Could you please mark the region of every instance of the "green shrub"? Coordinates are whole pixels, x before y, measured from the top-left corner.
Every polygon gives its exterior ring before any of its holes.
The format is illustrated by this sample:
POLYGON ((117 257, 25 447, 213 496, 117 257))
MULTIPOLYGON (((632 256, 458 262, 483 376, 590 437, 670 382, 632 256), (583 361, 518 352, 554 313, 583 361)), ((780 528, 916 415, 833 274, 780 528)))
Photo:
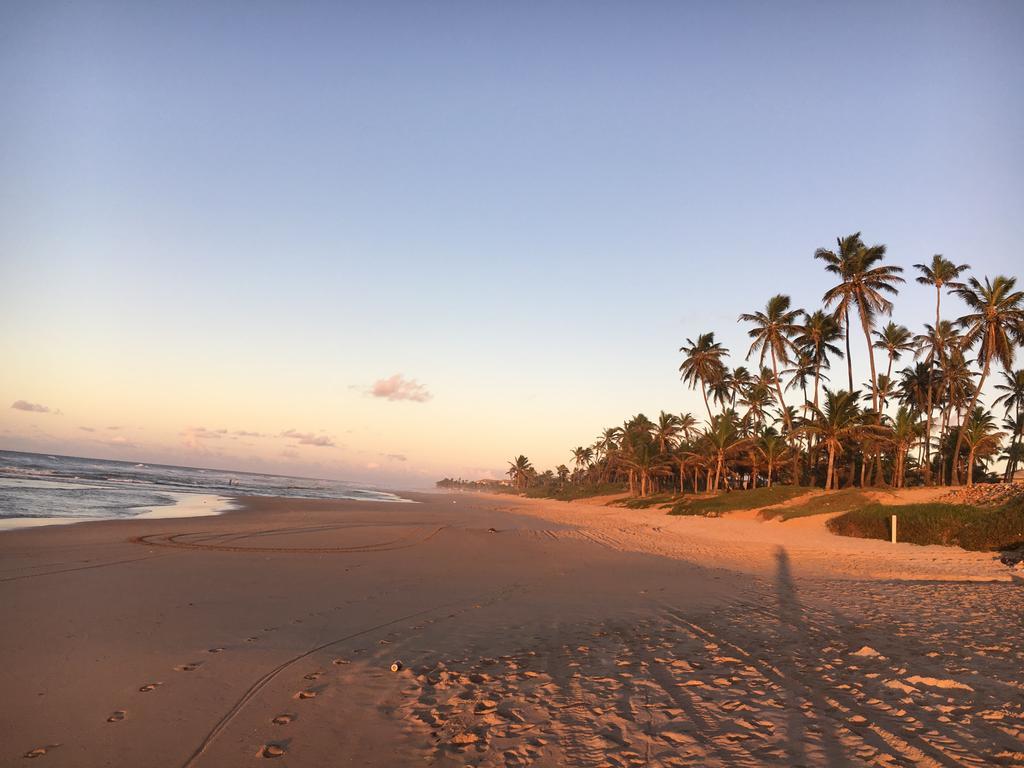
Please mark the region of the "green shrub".
POLYGON ((957 545, 969 550, 986 551, 1009 549, 1024 545, 1024 502, 1017 500, 995 508, 988 508, 965 505, 935 503, 891 506, 884 506, 876 503, 852 510, 829 521, 828 528, 835 534, 856 537, 890 539, 890 517, 897 514, 897 540, 919 544, 957 545))

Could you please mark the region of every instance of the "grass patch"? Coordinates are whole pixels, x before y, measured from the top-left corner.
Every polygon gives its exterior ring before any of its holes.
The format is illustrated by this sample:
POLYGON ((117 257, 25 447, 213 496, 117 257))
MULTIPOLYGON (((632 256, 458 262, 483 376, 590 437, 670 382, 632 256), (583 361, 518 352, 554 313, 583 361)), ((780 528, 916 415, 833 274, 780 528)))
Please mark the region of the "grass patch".
POLYGON ((566 501, 622 493, 629 490, 625 483, 605 483, 597 485, 577 485, 567 484, 563 486, 535 486, 526 489, 524 495, 530 498, 543 498, 566 501))
POLYGON ((799 504, 782 507, 769 507, 760 511, 759 515, 765 519, 778 518, 783 521, 795 518, 830 513, 847 512, 867 505, 873 502, 860 488, 850 488, 833 492, 829 492, 811 496, 799 504))
POLYGON ((1018 499, 998 507, 988 508, 966 505, 934 503, 892 506, 885 506, 875 503, 848 512, 829 521, 827 525, 832 532, 840 535, 888 540, 890 536, 890 516, 897 514, 897 535, 899 540, 924 545, 929 544, 956 545, 968 550, 983 551, 1004 550, 1024 546, 1024 500, 1018 499))
POLYGON ((635 497, 624 499, 616 500, 610 503, 609 506, 616 506, 631 509, 644 509, 656 506, 664 506, 673 504, 679 498, 679 494, 669 493, 656 494, 646 497, 635 497))
POLYGON ((676 502, 669 513, 673 515, 692 515, 712 517, 718 517, 727 512, 752 509, 778 504, 809 492, 810 488, 785 485, 777 485, 771 488, 761 488, 723 493, 715 495, 686 496, 676 502))

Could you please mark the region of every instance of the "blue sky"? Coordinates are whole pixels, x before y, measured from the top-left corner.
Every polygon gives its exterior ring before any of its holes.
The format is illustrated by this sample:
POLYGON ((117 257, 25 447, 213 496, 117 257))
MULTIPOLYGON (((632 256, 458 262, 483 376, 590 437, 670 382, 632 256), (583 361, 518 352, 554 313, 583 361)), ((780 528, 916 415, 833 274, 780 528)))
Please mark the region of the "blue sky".
MULTIPOLYGON (((797 305, 814 307, 830 281, 812 257, 814 249, 858 229, 906 268, 939 252, 984 274, 1020 273, 1024 218, 1024 6, 1019 3, 279 3, 82 3, 0 5, 0 163, 0 356, 0 398, 41 403, 62 415, 2 409, 0 446, 287 470, 415 484, 445 473, 487 473, 522 451, 543 467, 567 460, 569 449, 638 411, 698 410, 699 398, 678 383, 679 345, 704 330, 715 330, 739 358, 747 348, 736 315, 761 307, 772 293, 789 292, 797 305), (366 390, 397 373, 421 383, 432 396, 423 402, 372 397, 366 390), (278 435, 252 447, 191 440, 199 427, 278 435), (101 442, 85 429, 103 426, 135 430, 131 440, 101 442), (329 436, 334 446, 286 443, 287 430, 329 436)), ((896 319, 916 330, 929 317, 932 295, 909 284, 897 301, 896 319)))

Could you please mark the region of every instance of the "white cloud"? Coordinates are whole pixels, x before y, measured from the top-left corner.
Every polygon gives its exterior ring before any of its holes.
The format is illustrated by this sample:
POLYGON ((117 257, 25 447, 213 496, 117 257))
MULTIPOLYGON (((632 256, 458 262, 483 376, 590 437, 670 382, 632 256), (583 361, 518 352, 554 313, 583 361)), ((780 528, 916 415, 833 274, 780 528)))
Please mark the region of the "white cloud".
POLYGON ((425 402, 431 399, 432 395, 425 387, 414 379, 405 379, 399 372, 390 377, 376 381, 370 390, 370 394, 378 398, 383 398, 394 401, 407 400, 418 402, 425 402))
POLYGON ((318 447, 335 447, 335 443, 330 436, 323 434, 305 433, 297 431, 293 429, 290 429, 281 433, 281 437, 297 440, 299 445, 308 445, 318 447))

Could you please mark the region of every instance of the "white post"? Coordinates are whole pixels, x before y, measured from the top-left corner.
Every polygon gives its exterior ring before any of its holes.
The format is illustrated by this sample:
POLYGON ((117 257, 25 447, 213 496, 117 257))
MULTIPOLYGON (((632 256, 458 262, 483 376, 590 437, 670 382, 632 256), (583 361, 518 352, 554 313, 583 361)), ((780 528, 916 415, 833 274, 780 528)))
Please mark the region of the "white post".
POLYGON ((891 543, 897 543, 897 517, 894 513, 891 517, 891 543))

